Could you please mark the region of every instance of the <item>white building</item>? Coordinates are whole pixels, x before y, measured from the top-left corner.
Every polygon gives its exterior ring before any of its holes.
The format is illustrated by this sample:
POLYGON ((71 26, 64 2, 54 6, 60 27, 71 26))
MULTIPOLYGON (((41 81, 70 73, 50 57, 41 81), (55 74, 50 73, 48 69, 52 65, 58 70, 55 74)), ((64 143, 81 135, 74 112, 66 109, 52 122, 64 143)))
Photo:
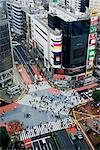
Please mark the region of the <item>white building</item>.
POLYGON ((32 15, 31 18, 31 26, 32 36, 33 44, 33 48, 35 47, 37 50, 37 52, 42 59, 44 63, 44 65, 49 71, 53 69, 54 68, 61 68, 61 60, 62 44, 62 34, 60 30, 56 29, 55 31, 48 27, 48 22, 47 15, 40 15, 42 16, 38 15, 32 15))
POLYGON ((7 1, 7 10, 9 22, 11 27, 12 27, 12 9, 11 2, 9 1, 7 1))
POLYGON ((9 21, 11 26, 13 30, 11 31, 13 31, 19 35, 23 35, 23 18, 22 13, 21 2, 19 1, 13 1, 9 0, 11 1, 7 1, 7 8, 9 21))
POLYGON ((12 11, 13 21, 12 19, 13 27, 14 31, 20 35, 23 35, 23 21, 22 12, 21 8, 20 3, 15 3, 17 4, 13 3, 12 6, 12 11))
MULTIPOLYGON (((64 7, 68 6, 66 7, 71 7, 73 9, 79 12, 85 12, 86 11, 86 7, 89 7, 89 0, 58 0, 57 2, 53 2, 51 3, 57 4, 58 3, 64 6, 64 7)), ((50 0, 52 1, 54 0, 50 0)))
POLYGON ((58 5, 58 4, 55 6, 51 4, 49 6, 49 12, 52 13, 58 14, 56 15, 63 19, 69 22, 72 21, 70 22, 75 21, 85 18, 85 19, 88 18, 88 14, 76 11, 76 9, 72 9, 74 10, 72 12, 70 7, 66 8, 61 5, 58 5))

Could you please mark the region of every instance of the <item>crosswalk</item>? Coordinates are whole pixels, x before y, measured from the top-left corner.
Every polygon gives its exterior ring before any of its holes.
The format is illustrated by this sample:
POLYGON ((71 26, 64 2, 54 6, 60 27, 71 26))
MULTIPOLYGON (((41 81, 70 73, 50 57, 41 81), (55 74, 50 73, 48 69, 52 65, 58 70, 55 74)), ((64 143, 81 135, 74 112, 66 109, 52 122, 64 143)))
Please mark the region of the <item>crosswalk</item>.
POLYGON ((62 120, 56 118, 56 121, 50 122, 47 124, 43 124, 40 126, 34 126, 31 130, 31 128, 26 129, 19 133, 20 137, 20 140, 22 140, 37 136, 48 133, 54 131, 55 131, 68 127, 69 124, 72 123, 72 120, 70 119, 68 113, 69 115, 70 108, 72 108, 80 103, 83 103, 84 101, 85 100, 81 98, 77 92, 70 90, 72 91, 65 92, 61 91, 63 92, 55 94, 53 93, 48 91, 49 88, 51 88, 49 84, 45 81, 44 81, 37 85, 29 85, 29 93, 18 102, 19 103, 21 104, 30 106, 33 110, 33 108, 39 108, 37 109, 41 111, 42 114, 42 110, 45 111, 50 112, 53 116, 60 115, 61 119, 63 119, 63 125, 61 124, 62 120), (51 101, 52 97, 55 100, 51 101), (68 118, 68 123, 67 121, 68 118))
POLYGON ((29 129, 29 128, 24 130, 20 132, 19 131, 20 140, 22 141, 26 139, 34 137, 48 133, 59 130, 69 127, 67 126, 72 123, 72 122, 71 118, 68 124, 65 118, 64 120, 63 118, 63 122, 61 126, 61 120, 57 120, 56 122, 51 122, 47 124, 42 124, 41 127, 37 126, 36 125, 33 129, 29 129))
POLYGON ((51 87, 47 81, 44 81, 40 82, 37 86, 36 84, 32 84, 28 86, 29 88, 29 92, 27 93, 30 93, 35 92, 39 90, 43 90, 46 89, 51 88, 51 87))

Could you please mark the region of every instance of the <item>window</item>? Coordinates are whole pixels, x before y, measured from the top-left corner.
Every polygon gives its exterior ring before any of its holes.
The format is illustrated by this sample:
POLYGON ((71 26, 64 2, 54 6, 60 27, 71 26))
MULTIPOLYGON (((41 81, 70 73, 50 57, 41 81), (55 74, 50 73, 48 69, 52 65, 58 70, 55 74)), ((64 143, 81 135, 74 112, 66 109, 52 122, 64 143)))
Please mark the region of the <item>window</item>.
POLYGON ((54 52, 54 65, 60 65, 61 63, 61 53, 59 54, 60 53, 56 54, 54 52))
POLYGON ((78 35, 89 34, 90 28, 90 20, 83 20, 81 21, 76 21, 72 23, 72 35, 74 36, 78 35))
POLYGON ((81 48, 79 49, 74 50, 73 56, 74 58, 78 58, 84 56, 84 49, 81 48))

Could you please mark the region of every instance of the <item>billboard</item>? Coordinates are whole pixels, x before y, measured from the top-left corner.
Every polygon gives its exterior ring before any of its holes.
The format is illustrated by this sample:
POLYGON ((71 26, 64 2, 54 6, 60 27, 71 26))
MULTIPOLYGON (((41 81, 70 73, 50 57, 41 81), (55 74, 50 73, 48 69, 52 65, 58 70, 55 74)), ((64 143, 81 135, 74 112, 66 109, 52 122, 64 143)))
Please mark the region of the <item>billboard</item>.
POLYGON ((87 76, 91 76, 93 72, 93 64, 94 66, 93 62, 94 64, 95 53, 96 47, 97 33, 97 27, 98 17, 97 16, 93 16, 91 17, 90 26, 90 31, 88 43, 87 59, 86 64, 87 64, 86 67, 87 65, 86 70, 86 74, 87 76))
POLYGON ((92 34, 96 32, 97 32, 97 26, 91 26, 90 29, 90 33, 92 34))

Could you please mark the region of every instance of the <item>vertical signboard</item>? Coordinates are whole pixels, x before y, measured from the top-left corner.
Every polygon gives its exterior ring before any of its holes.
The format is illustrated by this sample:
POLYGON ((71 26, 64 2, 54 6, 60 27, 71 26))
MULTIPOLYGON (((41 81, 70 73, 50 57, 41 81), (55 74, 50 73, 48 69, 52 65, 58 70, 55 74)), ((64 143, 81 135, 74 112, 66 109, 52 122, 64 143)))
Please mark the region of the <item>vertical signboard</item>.
POLYGON ((97 29, 98 17, 97 16, 93 16, 91 17, 90 26, 90 30, 88 43, 87 58, 86 65, 87 63, 86 68, 86 75, 88 76, 92 76, 93 70, 93 66, 95 57, 96 45, 97 33, 97 29))

